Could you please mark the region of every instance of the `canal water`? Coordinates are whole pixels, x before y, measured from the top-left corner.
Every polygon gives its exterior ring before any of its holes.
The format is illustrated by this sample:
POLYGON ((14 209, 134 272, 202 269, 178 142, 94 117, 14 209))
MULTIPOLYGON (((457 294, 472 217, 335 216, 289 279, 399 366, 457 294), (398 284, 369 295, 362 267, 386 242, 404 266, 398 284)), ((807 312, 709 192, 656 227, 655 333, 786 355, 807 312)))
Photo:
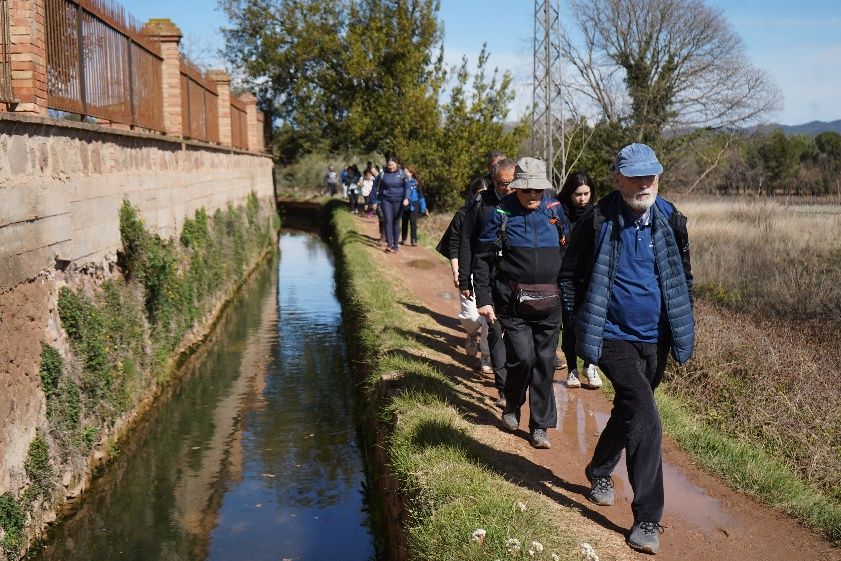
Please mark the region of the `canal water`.
POLYGON ((280 238, 280 256, 262 268, 226 311, 214 334, 185 367, 185 374, 123 444, 116 459, 93 484, 74 513, 53 528, 43 546, 29 557, 38 560, 154 561, 194 560, 374 560, 375 547, 366 512, 364 464, 354 416, 354 392, 341 325, 341 308, 335 293, 334 268, 330 250, 317 235, 285 231, 280 238))

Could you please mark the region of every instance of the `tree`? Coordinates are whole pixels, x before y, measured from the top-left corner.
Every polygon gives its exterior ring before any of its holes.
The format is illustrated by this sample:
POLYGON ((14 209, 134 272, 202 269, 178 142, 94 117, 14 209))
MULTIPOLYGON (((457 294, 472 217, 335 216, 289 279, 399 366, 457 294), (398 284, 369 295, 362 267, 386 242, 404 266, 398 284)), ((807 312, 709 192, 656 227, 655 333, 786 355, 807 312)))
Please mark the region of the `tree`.
POLYGON ((484 48, 472 79, 465 60, 456 74, 455 84, 448 104, 440 102, 448 74, 443 63, 443 27, 438 18, 439 0, 219 0, 233 25, 224 31, 230 63, 244 70, 244 80, 259 93, 260 107, 276 117, 275 152, 279 160, 290 162, 312 151, 396 153, 404 162, 416 165, 431 202, 450 207, 458 203, 469 179, 483 169, 484 154, 491 149, 515 150, 525 132, 522 125, 509 132, 503 127, 513 95, 510 74, 486 76, 487 52, 484 48))
POLYGON ((742 42, 718 10, 707 5, 701 0, 571 0, 573 18, 582 43, 575 45, 566 32, 562 53, 574 69, 575 78, 569 88, 585 97, 604 118, 631 127, 637 141, 657 142, 666 128, 683 129, 691 127, 726 127, 743 126, 754 122, 779 106, 779 93, 765 72, 750 65, 745 56, 742 42))

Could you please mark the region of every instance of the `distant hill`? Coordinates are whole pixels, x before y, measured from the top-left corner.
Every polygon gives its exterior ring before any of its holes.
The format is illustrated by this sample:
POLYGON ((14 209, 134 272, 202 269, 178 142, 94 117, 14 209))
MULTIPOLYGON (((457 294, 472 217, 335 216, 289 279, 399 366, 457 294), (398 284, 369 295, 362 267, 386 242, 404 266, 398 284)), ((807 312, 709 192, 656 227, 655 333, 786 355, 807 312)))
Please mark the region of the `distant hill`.
POLYGON ((779 128, 785 135, 790 136, 796 134, 805 134, 810 136, 814 136, 821 132, 830 131, 841 134, 841 120, 837 120, 832 122, 814 121, 799 125, 792 125, 770 124, 761 126, 760 130, 764 132, 768 132, 779 128))

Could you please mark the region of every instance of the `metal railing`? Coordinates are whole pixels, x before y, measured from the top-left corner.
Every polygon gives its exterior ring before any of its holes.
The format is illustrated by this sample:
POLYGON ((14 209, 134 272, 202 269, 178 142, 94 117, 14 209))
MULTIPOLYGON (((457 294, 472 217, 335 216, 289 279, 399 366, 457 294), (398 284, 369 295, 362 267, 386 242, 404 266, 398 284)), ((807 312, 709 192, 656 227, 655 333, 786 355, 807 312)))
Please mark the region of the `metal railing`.
POLYGON ((10 54, 11 46, 9 11, 9 5, 8 0, 0 0, 0 102, 14 102, 14 96, 12 91, 10 54))
POLYGON ((46 0, 47 70, 47 103, 50 108, 90 116, 157 131, 164 131, 162 84, 162 59, 158 45, 141 35, 139 23, 126 15, 122 7, 113 0, 46 0))
POLYGON ((190 63, 182 59, 181 64, 181 93, 182 115, 182 133, 184 137, 220 144, 218 108, 218 95, 216 85, 204 79, 200 70, 190 63))

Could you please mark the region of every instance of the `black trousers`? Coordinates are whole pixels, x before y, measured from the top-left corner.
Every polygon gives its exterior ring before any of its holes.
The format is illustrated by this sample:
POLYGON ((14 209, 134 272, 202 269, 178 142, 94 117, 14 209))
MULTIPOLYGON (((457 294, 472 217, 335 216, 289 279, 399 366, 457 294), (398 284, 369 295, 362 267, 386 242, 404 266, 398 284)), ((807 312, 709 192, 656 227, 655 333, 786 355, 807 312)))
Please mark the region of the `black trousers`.
MULTIPOLYGON (((567 365, 567 371, 577 370, 577 357, 575 349, 576 342, 574 328, 573 316, 564 312, 563 317, 561 340, 561 346, 567 365)), ((585 361, 584 366, 585 370, 589 366, 590 362, 585 361)))
POLYGON ((404 209, 401 219, 402 223, 401 226, 401 242, 405 243, 407 240, 407 236, 409 232, 409 226, 411 225, 411 243, 417 243, 418 239, 417 229, 418 211, 413 209, 409 210, 413 207, 409 207, 404 209))
POLYGON ((662 430, 660 418, 654 398, 654 391, 662 379, 669 350, 668 340, 658 343, 643 343, 604 339, 602 353, 598 366, 613 385, 615 392, 613 408, 605 429, 601 433, 590 464, 593 476, 609 476, 620 460, 622 450, 626 450, 626 462, 629 478, 634 494, 632 509, 635 521, 660 522, 663 513, 664 499, 661 447, 662 430))
POLYGON ((488 341, 491 363, 494 373, 495 388, 500 392, 504 392, 507 375, 506 354, 506 350, 503 335, 503 328, 501 323, 498 321, 488 327, 488 341))
POLYGON ((544 319, 525 319, 518 316, 499 318, 505 333, 504 337, 506 353, 507 377, 505 383, 505 394, 507 402, 515 411, 518 417, 520 408, 525 402, 527 389, 529 396, 530 417, 529 429, 539 429, 554 428, 557 424, 557 412, 553 388, 554 368, 554 359, 558 344, 561 319, 561 311, 559 307, 544 319))

